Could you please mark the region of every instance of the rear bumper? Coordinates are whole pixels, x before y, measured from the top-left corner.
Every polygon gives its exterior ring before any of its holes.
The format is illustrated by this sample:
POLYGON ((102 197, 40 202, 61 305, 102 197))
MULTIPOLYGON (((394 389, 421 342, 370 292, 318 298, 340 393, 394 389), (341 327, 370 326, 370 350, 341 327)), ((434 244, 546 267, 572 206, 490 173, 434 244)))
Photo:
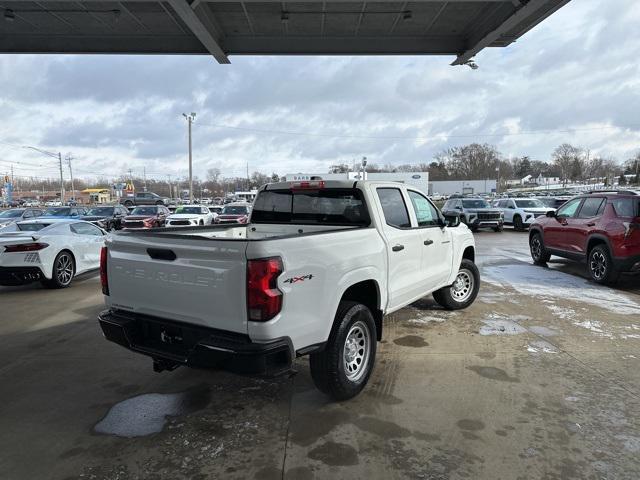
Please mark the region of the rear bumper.
POLYGON ((5 286, 15 286, 28 284, 43 279, 44 275, 39 267, 28 267, 0 267, 0 285, 5 286))
POLYGON ((636 273, 640 272, 640 255, 634 255, 636 256, 624 257, 619 257, 613 258, 613 262, 615 267, 618 271, 625 272, 631 272, 636 273))
POLYGON ((214 367, 239 373, 273 376, 288 372, 291 368, 293 357, 293 347, 290 339, 286 337, 275 339, 267 343, 253 343, 248 335, 214 329, 127 312, 107 310, 98 314, 99 322, 106 339, 118 344, 132 351, 146 355, 165 364, 198 367, 214 367))

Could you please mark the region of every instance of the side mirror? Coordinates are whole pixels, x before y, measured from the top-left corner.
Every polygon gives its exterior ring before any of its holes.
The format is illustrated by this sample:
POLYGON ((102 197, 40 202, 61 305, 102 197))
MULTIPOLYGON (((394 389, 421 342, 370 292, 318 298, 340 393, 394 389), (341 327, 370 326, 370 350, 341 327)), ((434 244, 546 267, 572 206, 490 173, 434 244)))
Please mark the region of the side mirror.
POLYGON ((457 214, 447 214, 445 215, 444 216, 444 225, 442 226, 453 227, 451 228, 456 227, 460 225, 460 216, 457 214))
POLYGON ((555 210, 551 210, 546 212, 546 217, 552 218, 556 217, 556 212, 555 210))
POLYGON ((462 210, 462 207, 460 206, 456 206, 455 209, 460 210, 462 210))
POLYGON ((511 209, 515 209, 515 206, 512 205, 507 208, 511 209))

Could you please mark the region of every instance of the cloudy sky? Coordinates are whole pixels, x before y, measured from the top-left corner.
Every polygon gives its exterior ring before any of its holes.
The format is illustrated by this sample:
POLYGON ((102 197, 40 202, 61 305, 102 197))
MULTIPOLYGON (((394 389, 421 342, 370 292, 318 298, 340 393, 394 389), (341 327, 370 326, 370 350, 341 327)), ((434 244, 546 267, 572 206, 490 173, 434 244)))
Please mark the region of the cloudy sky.
POLYGON ((56 176, 56 161, 16 146, 27 145, 73 154, 76 176, 119 175, 131 168, 139 176, 144 165, 150 177, 186 176, 187 127, 181 112, 198 112, 194 126, 194 173, 204 179, 207 168, 218 167, 225 176, 243 175, 247 169, 281 173, 325 171, 330 164, 367 156, 371 164, 429 162, 436 153, 448 147, 473 142, 487 142, 496 145, 505 156, 527 156, 547 161, 554 147, 565 141, 591 149, 594 153, 625 160, 640 149, 640 2, 633 0, 574 0, 510 47, 485 50, 475 59, 481 68, 450 67, 451 57, 231 57, 232 65, 218 65, 210 56, 0 56, 0 172, 6 171, 12 161, 18 175, 56 176))

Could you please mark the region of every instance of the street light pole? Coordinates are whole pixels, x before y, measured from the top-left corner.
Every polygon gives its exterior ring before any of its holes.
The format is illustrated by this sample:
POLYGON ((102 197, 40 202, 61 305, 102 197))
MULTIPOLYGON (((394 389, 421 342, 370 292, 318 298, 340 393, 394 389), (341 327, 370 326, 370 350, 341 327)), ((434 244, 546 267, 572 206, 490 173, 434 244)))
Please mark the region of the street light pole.
POLYGON ((189 165, 189 192, 190 204, 193 204, 193 185, 192 162, 192 124, 196 116, 196 112, 192 112, 188 115, 183 112, 183 116, 187 119, 188 123, 188 143, 189 165))
POLYGON ((73 177, 71 161, 72 159, 71 155, 68 155, 67 158, 70 175, 71 180, 72 196, 73 200, 76 201, 75 194, 74 180, 73 177))

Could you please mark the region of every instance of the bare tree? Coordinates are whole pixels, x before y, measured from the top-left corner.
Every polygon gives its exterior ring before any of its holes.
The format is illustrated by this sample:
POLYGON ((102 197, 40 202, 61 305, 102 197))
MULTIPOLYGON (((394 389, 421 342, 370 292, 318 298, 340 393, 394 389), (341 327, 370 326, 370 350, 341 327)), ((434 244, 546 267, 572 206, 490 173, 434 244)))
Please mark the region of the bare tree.
POLYGON ((580 149, 567 143, 564 143, 556 148, 552 154, 552 158, 556 167, 558 168, 563 184, 564 184, 576 174, 580 166, 579 161, 582 155, 582 153, 580 149))

